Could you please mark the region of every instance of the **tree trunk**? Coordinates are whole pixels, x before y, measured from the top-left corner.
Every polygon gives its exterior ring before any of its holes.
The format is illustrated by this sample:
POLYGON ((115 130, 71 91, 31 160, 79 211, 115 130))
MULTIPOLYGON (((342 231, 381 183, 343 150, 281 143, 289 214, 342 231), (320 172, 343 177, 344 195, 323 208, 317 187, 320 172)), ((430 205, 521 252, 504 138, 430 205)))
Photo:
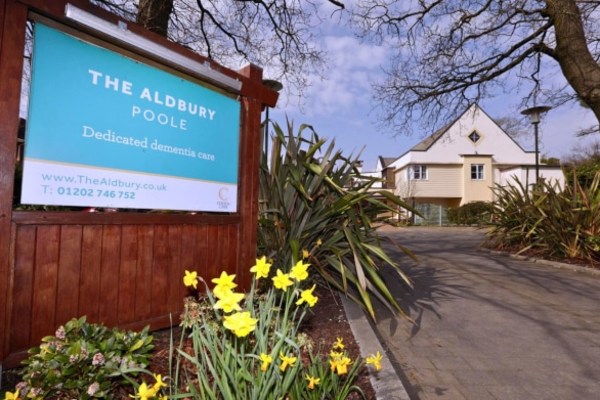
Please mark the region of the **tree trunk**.
POLYGON ((575 0, 547 0, 546 12, 553 21, 556 39, 556 45, 553 54, 560 66, 566 79, 579 96, 591 109, 600 122, 600 66, 594 59, 588 48, 580 11, 575 0))
POLYGON ((173 0, 139 0, 137 22, 145 27, 145 28, 162 36, 167 36, 169 20, 173 9, 173 0))

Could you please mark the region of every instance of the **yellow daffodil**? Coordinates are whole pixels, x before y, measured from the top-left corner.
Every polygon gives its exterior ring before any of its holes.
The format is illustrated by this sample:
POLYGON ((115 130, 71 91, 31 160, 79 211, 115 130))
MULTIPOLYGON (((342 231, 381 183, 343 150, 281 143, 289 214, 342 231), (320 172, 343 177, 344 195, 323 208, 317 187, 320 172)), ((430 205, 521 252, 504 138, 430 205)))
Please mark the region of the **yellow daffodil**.
POLYGON ((280 356, 279 357, 282 362, 282 363, 279 368, 283 373, 286 370, 288 366, 293 367, 297 359, 297 357, 289 357, 282 353, 284 352, 280 352, 280 356))
POLYGON ((366 364, 369 365, 373 365, 376 371, 380 371, 382 367, 381 366, 382 355, 381 355, 379 351, 377 351, 377 353, 366 358, 366 364))
POLYGON ((300 295, 300 299, 296 302, 296 305, 300 305, 305 302, 311 307, 313 307, 316 303, 318 299, 318 297, 314 296, 313 293, 317 285, 313 285, 311 289, 303 290, 300 295))
POLYGON ((303 259, 306 259, 310 257, 310 253, 307 249, 303 249, 302 251, 302 255, 303 259))
POLYGON ((217 285, 213 288, 213 292, 214 296, 218 299, 222 299, 227 297, 231 295, 233 293, 232 289, 231 289, 217 285))
POLYGON ((322 240, 319 238, 316 243, 316 246, 319 247, 322 245, 322 240))
POLYGON ((161 374, 153 374, 154 377, 156 382, 155 381, 154 388, 158 390, 163 387, 167 387, 167 385, 164 381, 161 374))
POLYGON ((7 391, 5 394, 4 400, 20 400, 19 395, 19 390, 17 389, 14 393, 10 392, 7 391))
POLYGON ((270 272, 270 268, 272 264, 268 263, 267 264, 266 256, 261 257, 261 258, 256 260, 256 264, 250 269, 250 272, 254 273, 256 275, 256 279, 264 278, 268 278, 269 272, 270 272))
POLYGON ((299 260, 291 270, 289 275, 297 281, 301 281, 307 278, 308 274, 307 270, 310 265, 311 264, 306 264, 299 260))
POLYGON ((339 337, 337 337, 335 342, 332 348, 335 349, 343 350, 345 347, 343 343, 343 338, 339 337))
POLYGON ((272 358, 271 356, 261 352, 260 359, 262 363, 261 366, 261 371, 265 372, 268 368, 269 366, 272 362, 272 358))
POLYGON ((276 276, 272 278, 274 286, 278 289, 280 289, 284 291, 286 291, 289 286, 293 285, 293 281, 290 279, 290 275, 289 274, 285 274, 279 269, 277 269, 276 276))
POLYGON ((351 359, 345 356, 341 357, 339 357, 330 359, 330 364, 332 373, 334 371, 339 375, 343 375, 347 373, 348 372, 347 367, 352 363, 351 359))
POLYGON ((218 298, 222 298, 224 297, 235 288, 238 286, 234 282, 236 274, 229 275, 223 271, 219 278, 215 278, 210 281, 216 285, 213 289, 214 295, 218 298))
POLYGON ((214 304, 214 309, 222 309, 226 313, 230 313, 235 310, 236 311, 241 311, 241 307, 238 303, 244 298, 244 293, 236 293, 230 290, 223 293, 220 292, 221 296, 216 296, 220 299, 214 304))
POLYGON ((344 356, 344 353, 340 352, 337 352, 332 350, 330 353, 330 358, 334 359, 338 359, 344 356))
POLYGON ((246 311, 244 312, 238 312, 224 317, 224 321, 223 326, 227 329, 233 332, 236 336, 240 337, 244 337, 255 330, 256 324, 258 320, 250 316, 250 312, 246 311))
POLYGON ((310 376, 307 373, 306 378, 308 380, 308 384, 307 386, 309 390, 313 390, 315 387, 315 386, 320 384, 320 378, 310 376))
POLYGON ((197 288, 198 280, 197 272, 195 271, 189 272, 191 271, 185 270, 185 274, 183 280, 185 286, 187 287, 192 286, 196 289, 197 288))
POLYGON ((220 276, 219 278, 214 278, 211 280, 215 285, 220 286, 223 288, 233 289, 237 287, 237 284, 233 283, 236 276, 235 274, 230 275, 226 273, 228 272, 223 271, 220 276))
POLYGON ((138 392, 134 395, 128 395, 131 397, 137 399, 144 400, 148 400, 153 398, 156 396, 157 392, 154 387, 148 387, 146 383, 144 381, 138 388, 138 392))

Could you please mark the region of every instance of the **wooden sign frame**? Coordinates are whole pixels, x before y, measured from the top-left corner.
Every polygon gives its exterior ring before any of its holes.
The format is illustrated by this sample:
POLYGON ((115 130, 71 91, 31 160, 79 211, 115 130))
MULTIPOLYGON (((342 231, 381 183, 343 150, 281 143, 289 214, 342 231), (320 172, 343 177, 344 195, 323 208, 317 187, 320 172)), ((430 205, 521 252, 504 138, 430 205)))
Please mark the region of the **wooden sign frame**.
MULTIPOLYGON (((249 269, 256 255, 261 112, 265 106, 271 107, 276 104, 278 94, 262 84, 262 69, 251 64, 238 72, 226 69, 131 22, 126 22, 129 30, 189 59, 208 64, 212 70, 241 82, 238 96, 241 107, 241 121, 237 213, 160 214, 146 213, 91 213, 79 211, 17 211, 13 209, 14 180, 17 157, 22 72, 27 20, 34 14, 81 31, 87 35, 112 43, 117 47, 194 79, 203 79, 178 65, 115 41, 99 32, 88 29, 65 17, 67 2, 110 23, 119 23, 119 18, 82 0, 0 0, 0 321, 0 367, 11 368, 26 356, 26 350, 71 318, 86 315, 89 321, 129 329, 139 329, 148 324, 155 329, 170 326, 171 315, 176 323, 187 290, 182 283, 184 270, 195 270, 208 281, 224 270, 238 275, 237 281, 248 287, 250 280, 249 269)), ((218 82, 209 82, 218 87, 218 82)))

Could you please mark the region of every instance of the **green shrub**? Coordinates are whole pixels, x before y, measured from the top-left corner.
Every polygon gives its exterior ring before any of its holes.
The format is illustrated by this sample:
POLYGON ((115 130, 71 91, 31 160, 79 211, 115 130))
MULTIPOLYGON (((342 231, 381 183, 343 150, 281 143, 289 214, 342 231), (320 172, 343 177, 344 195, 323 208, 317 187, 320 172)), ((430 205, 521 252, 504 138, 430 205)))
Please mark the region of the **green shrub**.
POLYGON ((380 265, 384 264, 392 268, 403 282, 410 286, 410 280, 381 248, 381 240, 374 227, 391 222, 387 218, 399 207, 412 209, 388 191, 372 189, 378 179, 361 176, 356 167, 359 163, 358 158, 346 157, 336 150, 334 142, 327 144, 307 125, 301 125, 296 135, 292 125, 288 122, 288 133, 284 134, 279 124, 274 126, 275 133, 270 160, 264 153, 261 161, 258 241, 259 253, 266 254, 277 265, 293 265, 304 253, 320 275, 328 284, 345 293, 374 317, 371 295, 375 296, 392 310, 399 311, 400 309, 380 274, 380 265), (310 133, 309 137, 302 136, 305 131, 310 133))
POLYGON ((494 187, 496 199, 494 219, 488 237, 491 244, 498 247, 520 248, 522 252, 529 249, 535 249, 551 256, 600 260, 600 173, 597 173, 589 186, 583 187, 576 181, 566 184, 564 190, 544 181, 527 191, 519 181, 514 186, 494 187))
POLYGON ((449 208, 447 211, 448 222, 451 223, 461 225, 478 225, 489 224, 494 208, 493 204, 489 202, 477 201, 475 202, 468 203, 456 208, 449 208))
POLYGON ((44 337, 40 346, 29 350, 29 356, 24 362, 23 381, 16 386, 23 398, 63 398, 67 399, 114 398, 118 389, 127 382, 124 378, 137 375, 135 371, 148 365, 153 347, 152 343, 153 339, 146 328, 140 332, 124 332, 115 328, 111 330, 101 325, 86 323, 86 317, 74 319, 57 329, 55 336, 44 337))
POLYGON ((587 187, 591 185, 594 179, 595 175, 600 172, 600 154, 595 156, 591 157, 587 160, 565 168, 565 175, 568 182, 571 186, 576 180, 582 187, 587 187))

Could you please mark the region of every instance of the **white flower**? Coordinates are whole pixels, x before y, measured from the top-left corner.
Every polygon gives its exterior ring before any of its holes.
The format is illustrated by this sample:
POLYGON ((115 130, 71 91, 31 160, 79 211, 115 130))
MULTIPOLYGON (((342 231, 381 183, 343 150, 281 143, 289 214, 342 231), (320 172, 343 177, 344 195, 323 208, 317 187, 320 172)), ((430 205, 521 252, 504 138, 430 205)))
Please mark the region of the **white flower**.
POLYGON ((65 327, 61 325, 56 331, 55 333, 55 337, 60 340, 64 340, 66 337, 66 333, 64 328, 65 327))
POLYGON ((90 396, 93 396, 99 391, 100 387, 98 382, 94 382, 89 386, 87 390, 87 394, 90 396))
POLYGON ((105 361, 105 359, 102 353, 97 353, 93 355, 92 364, 93 366, 104 365, 105 361))

